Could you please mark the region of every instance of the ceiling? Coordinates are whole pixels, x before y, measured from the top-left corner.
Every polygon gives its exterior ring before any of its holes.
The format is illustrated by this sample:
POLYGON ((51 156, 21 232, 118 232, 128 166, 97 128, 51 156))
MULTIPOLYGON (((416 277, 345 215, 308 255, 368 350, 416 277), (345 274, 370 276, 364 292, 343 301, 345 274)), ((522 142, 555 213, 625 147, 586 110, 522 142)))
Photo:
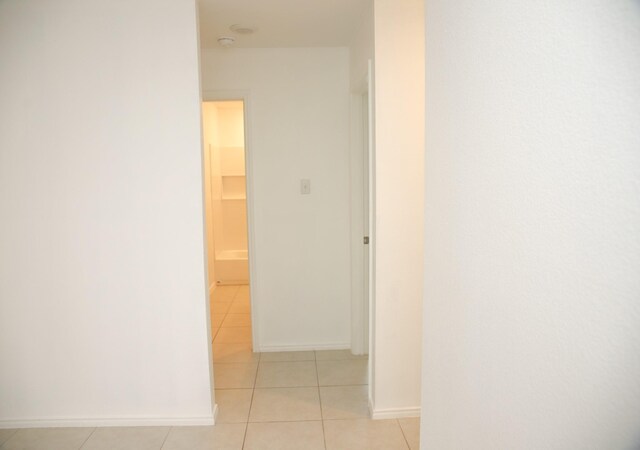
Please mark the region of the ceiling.
POLYGON ((217 39, 222 36, 231 36, 236 39, 233 47, 246 48, 287 47, 328 47, 349 45, 355 27, 360 23, 360 19, 371 0, 199 0, 199 23, 201 44, 202 48, 220 48, 217 39), (244 27, 254 27, 258 30, 250 35, 236 34, 228 28, 236 23, 244 27))

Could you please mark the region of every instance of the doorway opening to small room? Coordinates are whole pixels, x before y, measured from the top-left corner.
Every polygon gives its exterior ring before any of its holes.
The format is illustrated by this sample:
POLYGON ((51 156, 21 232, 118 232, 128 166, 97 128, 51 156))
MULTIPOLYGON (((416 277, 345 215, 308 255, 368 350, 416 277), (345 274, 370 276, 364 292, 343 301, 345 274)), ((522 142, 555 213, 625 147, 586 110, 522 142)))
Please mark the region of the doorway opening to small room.
POLYGON ((247 178, 245 144, 245 100, 225 100, 221 101, 204 101, 202 105, 205 196, 205 216, 212 340, 214 363, 231 353, 244 352, 251 353, 253 338, 251 314, 247 203, 247 178))

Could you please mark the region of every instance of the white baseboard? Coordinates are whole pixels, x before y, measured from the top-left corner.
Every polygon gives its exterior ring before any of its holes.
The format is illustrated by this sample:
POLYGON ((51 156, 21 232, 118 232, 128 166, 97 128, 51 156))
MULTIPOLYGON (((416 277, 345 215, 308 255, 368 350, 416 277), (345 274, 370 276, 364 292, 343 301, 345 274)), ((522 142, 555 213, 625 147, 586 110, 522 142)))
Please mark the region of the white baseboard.
POLYGON ((105 427, 166 426, 201 426, 214 425, 214 415, 202 417, 147 417, 97 418, 55 419, 15 420, 0 420, 0 429, 15 428, 36 428, 81 427, 105 427))
POLYGON ((386 419, 412 418, 416 417, 420 417, 421 411, 421 407, 395 408, 379 409, 375 409, 371 403, 369 404, 370 414, 371 418, 375 420, 386 419))
POLYGON ((341 350, 350 349, 350 343, 337 343, 333 344, 316 344, 294 345, 265 345, 254 351, 257 352, 275 352, 292 351, 333 350, 341 350))

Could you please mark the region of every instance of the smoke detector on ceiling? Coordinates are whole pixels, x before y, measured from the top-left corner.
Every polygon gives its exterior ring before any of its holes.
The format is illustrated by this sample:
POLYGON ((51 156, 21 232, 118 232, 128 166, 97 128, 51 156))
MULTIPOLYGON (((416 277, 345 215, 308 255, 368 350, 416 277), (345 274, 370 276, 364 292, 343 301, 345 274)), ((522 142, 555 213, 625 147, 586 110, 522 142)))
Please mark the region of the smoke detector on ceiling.
POLYGON ((249 35, 254 33, 257 29, 256 27, 243 25, 239 24, 233 24, 235 25, 231 25, 229 29, 235 33, 242 35, 249 35))
POLYGON ((235 41, 235 38, 227 36, 222 36, 217 39, 218 44, 223 47, 229 47, 233 45, 235 41))

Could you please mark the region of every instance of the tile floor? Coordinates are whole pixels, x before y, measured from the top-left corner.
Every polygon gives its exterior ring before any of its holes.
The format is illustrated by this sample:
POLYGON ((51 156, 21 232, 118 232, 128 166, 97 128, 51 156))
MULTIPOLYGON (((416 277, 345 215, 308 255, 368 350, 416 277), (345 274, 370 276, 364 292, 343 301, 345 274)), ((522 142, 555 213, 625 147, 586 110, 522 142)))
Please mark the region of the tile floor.
POLYGON ((0 449, 68 450, 242 450, 372 450, 419 449, 419 419, 370 420, 368 416, 367 393, 367 358, 352 355, 348 350, 259 353, 252 353, 249 296, 248 286, 225 286, 216 288, 212 301, 212 322, 215 394, 219 410, 216 426, 178 427, 48 428, 44 429, 0 430, 0 449))

